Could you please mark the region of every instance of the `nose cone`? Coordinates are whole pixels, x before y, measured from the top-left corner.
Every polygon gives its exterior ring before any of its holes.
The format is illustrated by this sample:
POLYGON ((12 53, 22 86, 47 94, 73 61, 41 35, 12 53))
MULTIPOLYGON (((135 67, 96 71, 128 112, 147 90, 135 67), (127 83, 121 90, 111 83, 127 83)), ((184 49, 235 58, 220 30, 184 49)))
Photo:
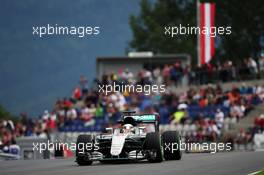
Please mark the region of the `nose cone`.
POLYGON ((116 156, 118 156, 122 151, 125 141, 125 140, 127 136, 127 134, 123 134, 119 133, 118 135, 113 135, 111 146, 111 150, 110 151, 111 155, 116 156))

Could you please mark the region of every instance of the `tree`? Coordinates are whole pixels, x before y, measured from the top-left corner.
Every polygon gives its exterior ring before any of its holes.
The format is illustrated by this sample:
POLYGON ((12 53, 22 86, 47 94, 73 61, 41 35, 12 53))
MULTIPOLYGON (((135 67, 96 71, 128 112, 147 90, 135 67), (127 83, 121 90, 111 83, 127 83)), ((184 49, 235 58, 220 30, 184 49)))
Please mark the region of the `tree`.
POLYGON ((10 120, 17 121, 17 118, 11 115, 4 107, 0 105, 0 121, 2 119, 6 120, 10 120))
MULTIPOLYGON (((133 38, 130 43, 130 50, 141 51, 152 51, 155 53, 187 53, 191 54, 194 64, 197 59, 197 54, 196 50, 197 44, 196 40, 197 35, 178 35, 174 38, 168 37, 164 35, 164 26, 179 26, 180 24, 183 26, 196 26, 196 1, 192 0, 156 0, 154 3, 147 0, 141 0, 140 6, 141 8, 140 14, 137 16, 132 15, 130 18, 130 24, 133 34, 133 38)), ((232 34, 228 36, 226 35, 218 36, 220 43, 216 51, 216 56, 219 60, 226 59, 239 60, 251 56, 256 56, 260 53, 263 46, 260 40, 264 35, 263 33, 264 29, 264 5, 261 0, 252 0, 254 1, 243 0, 239 1, 235 0, 230 0, 226 1, 218 0, 214 1, 210 0, 205 1, 201 0, 201 2, 216 2, 216 26, 221 26, 225 27, 230 26, 232 27, 232 34)))
POLYGON ((186 0, 157 0, 154 4, 149 2, 148 0, 142 0, 140 5, 141 9, 139 16, 132 15, 130 18, 130 25, 133 32, 133 38, 130 44, 130 49, 138 51, 151 51, 155 53, 189 53, 193 56, 195 55, 196 39, 194 35, 190 36, 184 35, 178 35, 172 38, 164 35, 164 26, 179 26, 179 24, 185 25, 196 26, 195 5, 194 1, 186 0))
POLYGON ((239 60, 250 56, 257 57, 260 53, 263 47, 260 38, 264 36, 264 6, 263 1, 259 0, 251 0, 253 1, 241 0, 239 2, 236 0, 221 1, 219 0, 216 3, 217 10, 216 13, 216 18, 217 26, 232 26, 232 34, 228 36, 221 36, 221 47, 217 50, 217 54, 221 57, 223 57, 234 60, 239 60))

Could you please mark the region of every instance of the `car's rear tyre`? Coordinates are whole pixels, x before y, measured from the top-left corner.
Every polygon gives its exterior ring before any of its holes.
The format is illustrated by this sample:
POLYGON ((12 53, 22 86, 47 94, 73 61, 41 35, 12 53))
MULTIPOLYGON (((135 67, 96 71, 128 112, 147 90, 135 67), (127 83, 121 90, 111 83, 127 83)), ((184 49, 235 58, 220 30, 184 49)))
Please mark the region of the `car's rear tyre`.
POLYGON ((88 156, 85 154, 86 153, 88 153, 88 152, 92 150, 88 150, 84 149, 87 147, 85 145, 89 144, 93 144, 92 137, 91 135, 79 135, 77 139, 76 148, 77 146, 76 151, 76 160, 77 164, 81 166, 90 165, 94 162, 90 160, 89 160, 88 156), (79 146, 82 145, 83 145, 83 147, 79 146), (84 152, 83 154, 83 150, 85 152, 85 153, 84 152))
POLYGON ((177 131, 167 131, 162 134, 163 145, 164 157, 165 160, 180 160, 182 157, 182 153, 180 149, 180 136, 177 131), (173 149, 172 147, 173 145, 173 149))
POLYGON ((148 161, 152 163, 162 162, 163 160, 163 153, 162 149, 160 136, 158 132, 147 133, 144 145, 145 150, 151 152, 149 153, 154 153, 154 155, 149 155, 147 158, 148 161))

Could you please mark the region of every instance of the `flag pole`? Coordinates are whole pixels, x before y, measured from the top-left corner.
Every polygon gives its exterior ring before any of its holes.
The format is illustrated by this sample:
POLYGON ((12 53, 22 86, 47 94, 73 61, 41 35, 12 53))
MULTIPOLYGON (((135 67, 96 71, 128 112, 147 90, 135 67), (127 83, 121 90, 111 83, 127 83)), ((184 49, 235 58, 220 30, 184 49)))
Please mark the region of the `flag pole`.
MULTIPOLYGON (((201 64, 200 51, 200 29, 197 35, 197 59, 198 59, 197 61, 199 67, 201 64)), ((197 27, 200 28, 200 0, 196 0, 196 7, 197 5, 196 15, 197 27)))

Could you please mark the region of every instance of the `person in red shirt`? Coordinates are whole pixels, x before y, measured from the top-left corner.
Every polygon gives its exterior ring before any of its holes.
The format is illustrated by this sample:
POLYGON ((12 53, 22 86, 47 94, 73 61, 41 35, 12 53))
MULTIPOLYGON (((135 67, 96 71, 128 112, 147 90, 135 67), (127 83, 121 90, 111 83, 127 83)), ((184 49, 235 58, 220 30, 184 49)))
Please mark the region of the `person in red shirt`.
POLYGON ((52 113, 50 117, 48 119, 46 123, 46 128, 49 129, 53 130, 56 129, 57 125, 56 127, 56 115, 52 113))
POLYGON ((66 98, 64 100, 64 108, 66 109, 70 109, 72 106, 72 102, 66 98))
POLYGON ((256 117, 254 121, 254 125, 255 127, 259 127, 261 125, 260 122, 260 118, 258 117, 256 117))
POLYGON ((82 97, 82 93, 80 87, 76 87, 74 90, 73 94, 73 98, 76 100, 81 100, 82 97))
POLYGON ((208 99, 206 98, 204 98, 200 100, 199 105, 202 109, 203 108, 207 106, 208 104, 208 99))
POLYGON ((10 145, 12 140, 12 135, 8 130, 4 130, 2 140, 2 144, 6 146, 10 145))
POLYGON ((258 124, 261 131, 264 131, 264 115, 262 114, 258 117, 259 119, 258 120, 258 124))
POLYGON ((162 72, 164 80, 164 83, 167 84, 169 83, 170 73, 171 67, 167 65, 165 65, 162 72))

